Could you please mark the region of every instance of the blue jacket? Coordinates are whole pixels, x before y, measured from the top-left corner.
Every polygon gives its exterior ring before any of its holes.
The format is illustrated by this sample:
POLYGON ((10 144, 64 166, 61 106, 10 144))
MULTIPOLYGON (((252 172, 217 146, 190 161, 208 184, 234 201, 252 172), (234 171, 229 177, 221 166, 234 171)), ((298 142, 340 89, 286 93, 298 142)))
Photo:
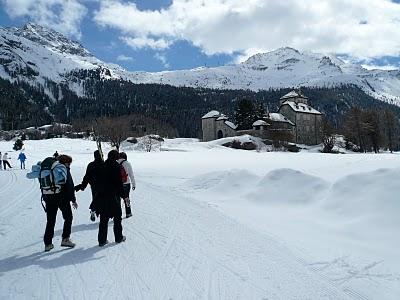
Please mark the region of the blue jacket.
POLYGON ((27 160, 26 159, 26 155, 25 154, 21 152, 18 157, 18 160, 23 161, 27 160))

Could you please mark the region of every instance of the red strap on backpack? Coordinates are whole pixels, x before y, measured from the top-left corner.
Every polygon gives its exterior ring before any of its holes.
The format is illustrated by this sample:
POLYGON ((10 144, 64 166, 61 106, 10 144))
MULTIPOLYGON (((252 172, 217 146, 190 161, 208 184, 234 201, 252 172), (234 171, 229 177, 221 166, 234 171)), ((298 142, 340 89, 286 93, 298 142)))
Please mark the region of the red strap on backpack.
POLYGON ((123 184, 124 183, 128 181, 128 174, 125 169, 123 165, 122 164, 127 160, 124 160, 119 163, 120 167, 120 171, 123 184))

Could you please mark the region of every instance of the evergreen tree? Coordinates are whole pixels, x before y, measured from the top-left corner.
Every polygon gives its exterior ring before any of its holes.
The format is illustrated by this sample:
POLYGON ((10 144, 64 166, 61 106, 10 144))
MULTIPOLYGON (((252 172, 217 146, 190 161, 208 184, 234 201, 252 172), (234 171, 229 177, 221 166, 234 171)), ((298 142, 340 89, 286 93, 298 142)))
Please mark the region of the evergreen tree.
POLYGON ((258 118, 259 108, 254 105, 253 101, 250 100, 245 98, 238 101, 235 111, 235 120, 237 127, 238 130, 242 130, 251 129, 252 127, 253 122, 258 118))

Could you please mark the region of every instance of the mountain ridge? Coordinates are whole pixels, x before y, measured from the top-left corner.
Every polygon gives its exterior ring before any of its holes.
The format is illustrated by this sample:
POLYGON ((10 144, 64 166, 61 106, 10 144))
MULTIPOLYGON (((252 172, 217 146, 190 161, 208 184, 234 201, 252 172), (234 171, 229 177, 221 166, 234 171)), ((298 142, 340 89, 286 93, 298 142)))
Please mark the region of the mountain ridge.
POLYGON ((134 83, 165 84, 180 87, 260 91, 260 90, 309 87, 332 87, 351 84, 360 87, 363 91, 377 99, 400 106, 400 70, 391 71, 381 70, 368 70, 359 65, 346 62, 335 56, 309 52, 304 52, 288 47, 281 48, 265 53, 255 54, 242 63, 217 67, 205 67, 188 70, 164 71, 158 72, 128 71, 115 64, 106 63, 98 59, 80 44, 51 29, 33 23, 29 23, 21 28, 6 28, 0 27, 0 77, 12 81, 23 81, 33 86, 40 86, 53 101, 60 100, 63 96, 55 97, 53 92, 48 87, 48 81, 65 85, 78 96, 83 97, 87 94, 84 87, 85 78, 81 78, 75 75, 81 70, 98 71, 100 79, 109 80, 122 80, 134 83))

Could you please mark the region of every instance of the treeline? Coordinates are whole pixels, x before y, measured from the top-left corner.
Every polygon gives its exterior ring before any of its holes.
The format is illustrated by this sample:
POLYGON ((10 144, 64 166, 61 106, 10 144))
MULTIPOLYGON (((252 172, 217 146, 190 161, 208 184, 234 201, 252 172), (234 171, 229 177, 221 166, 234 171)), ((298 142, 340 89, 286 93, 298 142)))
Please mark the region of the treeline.
POLYGON ((51 122, 53 119, 46 109, 50 105, 51 101, 44 92, 44 91, 38 88, 34 88, 23 82, 9 83, 11 82, 0 78, 0 119, 2 122, 2 126, 4 130, 11 130, 25 128, 31 126, 39 126, 51 122))
MULTIPOLYGON (((275 112, 279 109, 279 98, 292 90, 290 89, 269 90, 256 92, 248 90, 217 90, 200 88, 180 87, 156 84, 135 84, 131 82, 120 80, 103 80, 101 75, 103 70, 88 71, 84 70, 75 72, 69 75, 75 84, 84 88, 86 97, 79 97, 65 85, 58 85, 48 79, 45 84, 52 94, 53 101, 47 96, 41 88, 33 88, 22 82, 12 84, 4 80, 0 80, 0 110, 4 113, 5 117, 3 124, 4 129, 16 129, 31 126, 39 126, 53 121, 72 124, 78 120, 91 120, 102 117, 113 117, 127 115, 138 115, 154 120, 170 128, 169 132, 175 132, 177 137, 201 137, 201 116, 211 110, 218 110, 234 120, 235 108, 240 100, 247 99, 262 106, 268 112, 275 112)), ((400 108, 377 100, 366 94, 356 86, 348 85, 332 88, 302 88, 302 92, 309 98, 312 106, 325 114, 334 128, 339 129, 343 125, 345 115, 353 107, 380 111, 389 110, 393 112, 398 119, 400 115, 400 108)))
POLYGON ((346 142, 346 148, 361 152, 373 152, 377 153, 382 149, 391 151, 400 150, 400 131, 399 120, 392 111, 388 110, 362 109, 358 107, 354 107, 345 114, 343 126, 340 132, 345 136, 346 142))
MULTIPOLYGON (((62 91, 64 98, 53 107, 52 111, 60 122, 71 122, 74 118, 82 119, 103 116, 116 116, 133 113, 147 116, 169 124, 176 129, 179 137, 201 137, 201 116, 211 110, 218 110, 234 120, 234 111, 238 101, 246 98, 260 105, 261 103, 266 111, 275 112, 279 109, 279 98, 292 90, 290 89, 269 90, 256 92, 248 90, 216 90, 199 88, 179 87, 155 84, 136 84, 120 80, 99 80, 91 79, 83 84, 86 90, 86 98, 79 98, 64 87, 62 91)), ((391 110, 400 118, 400 108, 377 100, 366 94, 356 86, 349 85, 332 88, 302 88, 302 92, 310 99, 311 105, 326 115, 335 128, 339 128, 343 122, 343 117, 346 112, 355 106, 380 110, 387 109, 391 110)))

